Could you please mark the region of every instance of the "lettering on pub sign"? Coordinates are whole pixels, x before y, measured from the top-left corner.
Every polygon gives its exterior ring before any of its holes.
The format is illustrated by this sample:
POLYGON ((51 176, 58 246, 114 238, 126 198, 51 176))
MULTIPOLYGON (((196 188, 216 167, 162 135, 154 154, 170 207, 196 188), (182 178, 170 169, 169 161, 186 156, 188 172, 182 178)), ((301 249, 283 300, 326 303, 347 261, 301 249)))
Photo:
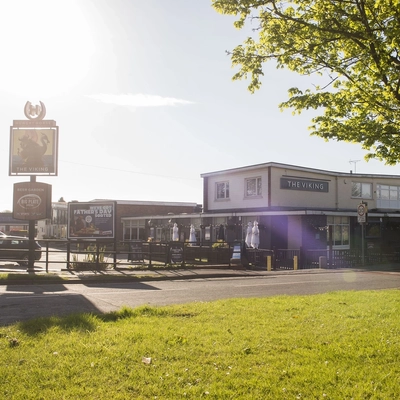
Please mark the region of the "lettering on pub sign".
POLYGON ((282 189, 297 190, 301 191, 324 192, 329 192, 329 182, 325 181, 310 180, 294 178, 287 177, 283 178, 283 176, 280 180, 280 188, 282 189))

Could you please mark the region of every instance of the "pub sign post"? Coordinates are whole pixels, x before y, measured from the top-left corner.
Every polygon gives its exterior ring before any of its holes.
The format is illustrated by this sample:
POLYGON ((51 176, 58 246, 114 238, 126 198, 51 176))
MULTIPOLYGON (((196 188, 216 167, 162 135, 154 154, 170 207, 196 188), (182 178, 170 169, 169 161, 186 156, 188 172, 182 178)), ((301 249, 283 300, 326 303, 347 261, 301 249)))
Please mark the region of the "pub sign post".
POLYGON ((13 218, 29 221, 29 249, 28 272, 34 272, 35 252, 35 225, 36 220, 51 218, 51 185, 36 182, 36 176, 58 176, 58 127, 55 120, 45 120, 46 110, 44 103, 40 101, 37 106, 27 101, 24 108, 24 113, 27 120, 13 120, 13 124, 10 128, 9 175, 10 176, 30 176, 30 182, 22 182, 14 184, 13 209, 13 218))

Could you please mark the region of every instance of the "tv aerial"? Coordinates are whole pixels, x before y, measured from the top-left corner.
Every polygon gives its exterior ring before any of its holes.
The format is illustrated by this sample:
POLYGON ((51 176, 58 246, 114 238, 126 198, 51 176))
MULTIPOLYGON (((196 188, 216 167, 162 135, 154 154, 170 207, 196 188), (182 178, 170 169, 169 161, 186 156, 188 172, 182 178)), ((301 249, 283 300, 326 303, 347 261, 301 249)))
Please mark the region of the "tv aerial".
POLYGON ((362 160, 349 160, 350 165, 351 164, 354 164, 354 173, 356 173, 356 164, 362 160))

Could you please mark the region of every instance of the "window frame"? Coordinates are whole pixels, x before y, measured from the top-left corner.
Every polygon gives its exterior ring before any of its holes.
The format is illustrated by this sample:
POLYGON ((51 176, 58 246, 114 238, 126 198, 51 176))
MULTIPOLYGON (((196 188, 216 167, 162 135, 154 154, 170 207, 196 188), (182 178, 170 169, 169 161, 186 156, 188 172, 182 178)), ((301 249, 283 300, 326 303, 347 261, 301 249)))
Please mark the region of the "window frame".
MULTIPOLYGON (((333 249, 350 249, 350 217, 346 216, 334 216, 332 215, 327 217, 327 227, 332 226, 333 241, 332 246, 333 249), (340 235, 340 244, 336 244, 338 241, 336 236, 340 235)), ((331 239, 329 235, 329 230, 328 228, 327 237, 327 241, 328 249, 331 239)))
POLYGON ((260 176, 255 176, 257 177, 253 177, 245 178, 244 197, 247 198, 261 198, 262 196, 262 177, 260 176), (250 181, 255 181, 255 194, 249 194, 249 187, 248 185, 250 181))
POLYGON ((372 199, 373 197, 373 185, 371 182, 367 182, 353 181, 351 187, 351 196, 352 198, 367 199, 372 199), (368 185, 369 187, 369 193, 367 196, 363 191, 363 187, 364 185, 368 185), (361 195, 358 195, 356 194, 354 189, 355 185, 360 185, 360 190, 359 188, 360 194, 361 195))
POLYGON ((215 182, 215 199, 219 201, 229 200, 230 199, 229 186, 229 181, 218 181, 220 182, 215 182), (219 197, 219 193, 221 193, 221 191, 219 191, 219 185, 224 185, 224 189, 223 190, 224 196, 219 197))
POLYGON ((396 185, 381 184, 377 184, 376 189, 376 203, 378 208, 391 209, 396 209, 396 210, 400 208, 400 186, 396 185), (394 193, 397 196, 393 196, 394 193), (384 193, 384 196, 381 194, 384 193))

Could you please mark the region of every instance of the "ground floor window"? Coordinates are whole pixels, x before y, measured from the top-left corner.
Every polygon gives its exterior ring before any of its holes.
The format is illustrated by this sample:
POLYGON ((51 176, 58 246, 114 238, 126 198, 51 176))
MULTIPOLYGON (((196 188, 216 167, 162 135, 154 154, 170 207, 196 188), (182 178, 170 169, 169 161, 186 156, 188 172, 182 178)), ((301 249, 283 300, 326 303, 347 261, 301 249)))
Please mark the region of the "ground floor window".
POLYGON ((133 220, 129 221, 123 221, 124 229, 124 240, 148 240, 145 236, 145 221, 143 220, 133 220))
POLYGON ((343 216, 328 216, 327 219, 328 226, 332 226, 332 229, 328 229, 328 244, 332 243, 333 247, 338 249, 341 248, 349 248, 350 244, 350 218, 343 216), (330 232, 332 232, 332 239, 330 236, 330 232))

